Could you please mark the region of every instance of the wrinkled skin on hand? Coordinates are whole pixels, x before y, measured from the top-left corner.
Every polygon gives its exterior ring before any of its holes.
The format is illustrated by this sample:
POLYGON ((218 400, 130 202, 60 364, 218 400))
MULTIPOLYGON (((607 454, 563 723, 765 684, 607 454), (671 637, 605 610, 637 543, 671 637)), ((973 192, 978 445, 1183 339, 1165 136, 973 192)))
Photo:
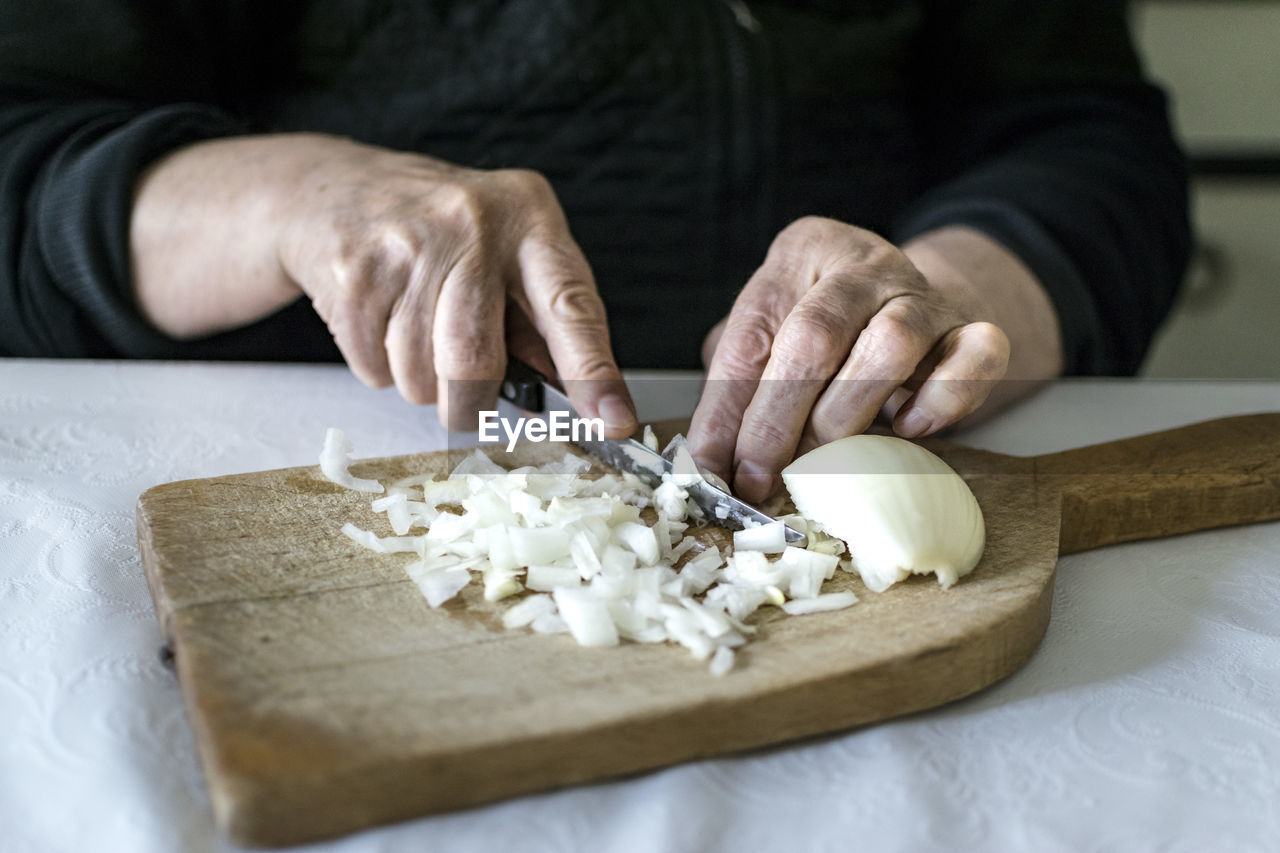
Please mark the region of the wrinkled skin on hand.
POLYGON ((279 260, 285 272, 311 299, 354 373, 371 387, 394 385, 410 403, 440 403, 442 421, 454 429, 474 427, 476 410, 492 407, 509 351, 547 373, 573 380, 568 390, 581 415, 604 417, 613 434, 626 434, 635 424, 629 397, 611 353, 605 315, 590 268, 573 239, 550 184, 538 173, 524 170, 482 171, 462 168, 427 157, 351 144, 308 174, 293 199, 279 243, 279 260))
POLYGON ((820 444, 865 431, 882 410, 892 413, 894 431, 907 438, 926 435, 956 422, 979 407, 1009 367, 1010 341, 1001 328, 987 321, 977 295, 931 285, 903 251, 869 231, 829 219, 807 217, 790 225, 776 237, 764 262, 745 287, 729 314, 709 335, 703 350, 709 364, 707 385, 693 418, 688 441, 700 465, 727 479, 745 500, 761 501, 779 488, 779 472, 795 455, 820 444))

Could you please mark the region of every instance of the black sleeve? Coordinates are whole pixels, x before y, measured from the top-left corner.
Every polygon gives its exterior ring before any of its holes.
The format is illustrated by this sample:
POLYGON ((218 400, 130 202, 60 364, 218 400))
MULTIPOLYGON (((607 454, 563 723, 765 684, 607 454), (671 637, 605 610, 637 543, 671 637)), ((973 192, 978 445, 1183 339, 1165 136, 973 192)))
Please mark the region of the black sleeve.
POLYGON ((308 304, 299 303, 260 323, 197 341, 176 341, 156 330, 141 315, 133 298, 129 253, 129 226, 136 180, 149 164, 183 145, 246 131, 239 121, 219 105, 247 69, 217 53, 232 22, 226 14, 196 2, 129 2, 125 0, 82 0, 57 12, 43 0, 7 0, 0 12, 0 268, 0 356, 281 358, 281 334, 298 342, 294 358, 332 358, 333 348, 326 335, 316 336, 308 304))
POLYGON ((1131 374, 1137 370, 1158 324, 1167 313, 1185 270, 1190 243, 1185 159, 1171 135, 1163 93, 1145 82, 1129 38, 1123 3, 1100 0, 1077 2, 1006 0, 944 1, 933 5, 919 52, 918 105, 936 183, 896 224, 893 236, 900 241, 938 227, 959 224, 979 229, 1017 254, 1040 280, 1056 307, 1063 333, 1067 374, 1131 374))

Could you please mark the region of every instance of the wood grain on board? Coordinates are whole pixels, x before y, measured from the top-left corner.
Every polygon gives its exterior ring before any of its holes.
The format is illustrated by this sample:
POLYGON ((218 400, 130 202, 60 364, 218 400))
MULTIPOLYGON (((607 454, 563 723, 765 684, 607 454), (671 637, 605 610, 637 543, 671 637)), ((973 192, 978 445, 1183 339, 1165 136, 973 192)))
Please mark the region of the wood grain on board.
MULTIPOLYGON (((499 615, 512 601, 487 603, 477 582, 434 611, 402 569, 413 555, 371 553, 338 532, 346 520, 389 536, 384 518, 369 511, 370 496, 334 486, 315 466, 171 483, 141 495, 137 514, 140 549, 158 616, 169 641, 217 820, 233 841, 250 846, 281 846, 338 835, 379 824, 874 722, 958 699, 1013 673, 1032 654, 1047 628, 1056 556, 1115 542, 1280 517, 1280 413, 1233 418, 1043 457, 1018 458, 926 441, 966 478, 983 508, 988 532, 987 551, 975 572, 945 592, 930 578, 913 578, 877 595, 841 571, 823 590, 851 589, 862 601, 848 610, 792 618, 765 607, 751 620, 760 631, 739 654, 735 670, 719 679, 680 646, 628 644, 613 648, 579 648, 569 636, 503 630, 499 615)), ((461 457, 456 451, 357 462, 353 474, 387 480, 431 470, 444 475, 461 457)), ((566 445, 525 444, 503 464, 536 464, 564 454, 566 445)), ((725 543, 725 530, 699 530, 703 541, 725 543)))

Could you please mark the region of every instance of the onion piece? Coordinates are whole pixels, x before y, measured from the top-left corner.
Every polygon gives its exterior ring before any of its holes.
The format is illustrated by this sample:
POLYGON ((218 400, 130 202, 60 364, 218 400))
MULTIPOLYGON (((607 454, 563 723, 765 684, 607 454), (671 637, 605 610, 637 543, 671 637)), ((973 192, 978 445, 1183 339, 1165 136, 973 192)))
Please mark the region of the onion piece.
POLYGON ((688 516, 688 492, 671 480, 666 480, 653 491, 653 501, 658 510, 669 518, 680 522, 688 516))
POLYGON ((852 592, 844 591, 819 595, 813 598, 788 601, 781 605, 783 610, 792 615, 800 615, 844 609, 858 602, 857 598, 852 592))
POLYGON ((553 592, 553 598, 562 619, 579 645, 590 647, 618 645, 619 636, 605 604, 587 589, 560 587, 553 592))
POLYGON ((660 553, 658 539, 653 529, 643 524, 632 521, 626 521, 616 526, 613 532, 616 539, 632 551, 643 565, 652 566, 658 563, 660 553))
POLYGON ((786 527, 782 521, 775 521, 733 532, 733 543, 735 552, 746 551, 756 551, 773 554, 782 553, 786 547, 785 534, 786 527))
POLYGON ((413 553, 417 552, 422 537, 403 536, 393 537, 379 537, 371 531, 361 529, 348 521, 340 531, 356 542, 371 550, 381 553, 413 553))
POLYGON ((703 476, 691 454, 684 442, 683 437, 677 437, 681 439, 676 447, 672 460, 671 476, 674 483, 681 487, 688 487, 696 485, 703 480, 703 476))
POLYGON ((547 634, 564 633, 569 631, 568 626, 558 613, 542 613, 535 617, 530 624, 530 628, 537 633, 547 634))
POLYGON ((522 566, 531 566, 535 564, 550 564, 562 558, 570 556, 570 537, 564 528, 556 527, 526 528, 512 525, 507 530, 516 563, 522 566))
POLYGON ((794 547, 787 547, 776 564, 786 568, 790 573, 789 593, 791 598, 813 598, 818 595, 823 581, 831 577, 839 561, 837 557, 794 547))
POLYGON ((453 598, 470 582, 471 576, 469 571, 462 567, 447 569, 443 571, 423 571, 416 568, 418 564, 412 563, 406 567, 406 571, 418 586, 431 607, 437 608, 447 601, 453 598))
POLYGON ((734 651, 731 647, 724 645, 720 645, 716 650, 711 659, 709 667, 710 673, 715 676, 722 676, 728 673, 733 668, 735 657, 734 651))
POLYGON ((484 572, 484 597, 486 601, 497 601, 511 596, 523 591, 524 587, 516 578, 514 573, 495 571, 484 572))
POLYGON ((508 629, 513 629, 530 625, 538 616, 555 614, 556 608, 551 596, 544 594, 537 594, 525 598, 505 611, 502 617, 503 625, 508 629))
POLYGON ((351 461, 350 455, 352 447, 342 430, 332 427, 327 429, 319 460, 320 469, 326 478, 339 485, 352 490, 369 493, 382 493, 385 489, 377 480, 356 477, 349 472, 351 461))
POLYGON ((576 587, 580 585, 581 578, 577 567, 563 567, 547 565, 532 565, 527 568, 525 576, 525 586, 530 589, 545 592, 550 592, 559 587, 576 587))

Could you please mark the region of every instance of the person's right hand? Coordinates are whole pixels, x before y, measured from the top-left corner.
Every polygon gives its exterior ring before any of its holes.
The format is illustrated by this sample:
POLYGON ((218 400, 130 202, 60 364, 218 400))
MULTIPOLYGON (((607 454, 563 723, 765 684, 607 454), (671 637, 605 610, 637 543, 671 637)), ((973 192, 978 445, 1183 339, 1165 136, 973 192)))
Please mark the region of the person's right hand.
MULTIPOLYGON (((375 388, 392 384, 413 404, 439 403, 441 420, 452 428, 473 428, 477 409, 492 407, 509 352, 543 370, 559 373, 580 416, 604 418, 609 436, 627 435, 637 425, 631 401, 611 351, 604 310, 590 268, 570 234, 566 220, 548 180, 531 170, 470 170, 424 156, 390 151, 331 137, 283 136, 213 142, 187 150, 212 157, 241 145, 272 145, 270 157, 283 156, 278 146, 293 143, 295 153, 277 173, 294 177, 284 198, 247 186, 247 196, 270 199, 272 241, 248 233, 240 244, 252 252, 274 241, 274 281, 237 301, 231 292, 232 316, 220 316, 213 325, 224 328, 256 320, 305 291, 332 334, 353 373, 375 388)), ((236 153, 220 170, 224 180, 236 180, 236 153)), ((140 243, 135 209, 134 237, 135 257, 140 243)), ((147 296, 146 281, 138 281, 139 296, 147 296)), ((248 172, 265 168, 250 158, 248 172)), ((253 228, 251 210, 244 229, 253 228)))

